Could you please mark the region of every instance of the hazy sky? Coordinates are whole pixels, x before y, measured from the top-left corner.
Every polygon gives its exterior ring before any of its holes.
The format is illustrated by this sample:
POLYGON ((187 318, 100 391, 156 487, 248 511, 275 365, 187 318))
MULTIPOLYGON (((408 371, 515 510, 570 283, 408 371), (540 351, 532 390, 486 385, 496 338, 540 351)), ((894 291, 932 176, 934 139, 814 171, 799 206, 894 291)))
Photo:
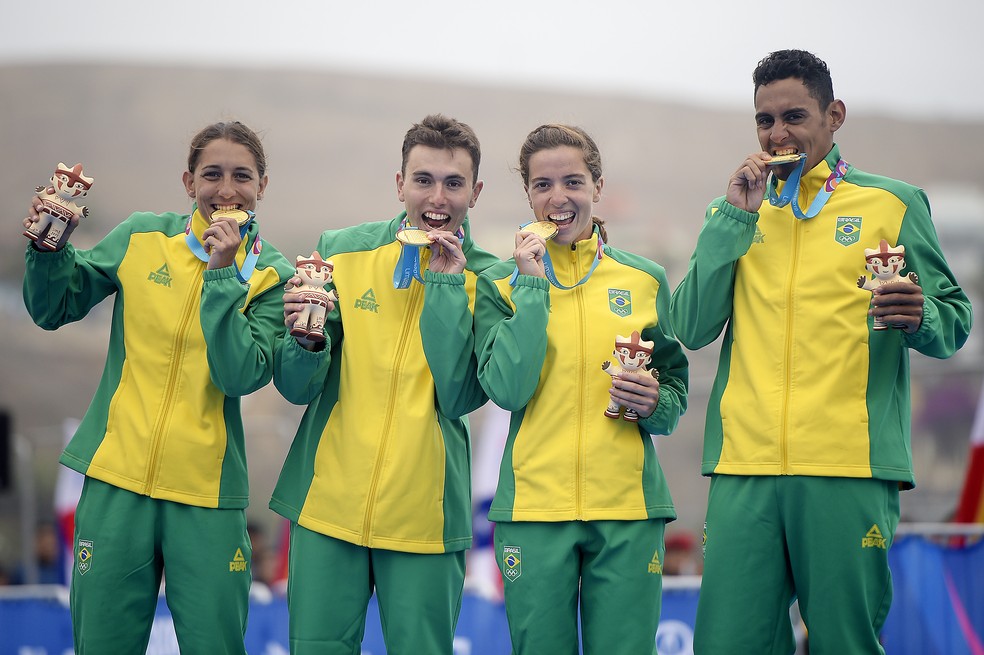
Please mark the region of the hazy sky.
POLYGON ((174 64, 330 68, 603 93, 615 92, 745 108, 750 105, 750 72, 760 57, 774 49, 796 47, 814 51, 830 64, 837 94, 854 110, 930 118, 984 118, 984 41, 978 32, 984 23, 984 2, 974 0, 853 0, 849 2, 745 2, 701 0, 565 0, 354 1, 316 0, 240 0, 236 2, 177 0, 150 2, 5 0, 0 22, 0 65, 33 61, 92 60, 174 64))

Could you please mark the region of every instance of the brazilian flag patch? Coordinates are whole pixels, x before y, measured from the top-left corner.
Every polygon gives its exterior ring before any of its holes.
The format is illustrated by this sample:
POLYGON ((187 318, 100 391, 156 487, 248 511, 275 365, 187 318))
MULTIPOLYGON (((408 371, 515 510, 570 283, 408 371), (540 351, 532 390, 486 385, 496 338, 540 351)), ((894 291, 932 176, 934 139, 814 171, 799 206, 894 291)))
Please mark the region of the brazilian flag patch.
POLYGON ((522 573, 522 561, 521 548, 514 546, 503 546, 503 558, 502 556, 503 568, 502 572, 505 580, 514 581, 520 577, 522 573))
POLYGON ((80 575, 86 574, 91 568, 92 563, 93 545, 91 540, 85 540, 79 539, 76 551, 76 559, 77 569, 80 575))
POLYGON ((835 231, 835 240, 842 245, 847 246, 858 242, 860 238, 862 218, 859 216, 838 216, 835 231))
POLYGON ((608 289, 609 299, 609 308, 615 314, 621 317, 625 317, 630 315, 632 311, 631 302, 631 295, 629 291, 620 289, 608 289))

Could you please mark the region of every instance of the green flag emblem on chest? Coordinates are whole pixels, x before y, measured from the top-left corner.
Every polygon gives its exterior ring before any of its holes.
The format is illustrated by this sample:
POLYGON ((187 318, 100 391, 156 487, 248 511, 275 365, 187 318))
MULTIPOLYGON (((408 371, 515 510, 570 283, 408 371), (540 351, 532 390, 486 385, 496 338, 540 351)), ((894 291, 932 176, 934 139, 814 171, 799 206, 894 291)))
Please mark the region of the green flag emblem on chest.
POLYGON ((612 312, 617 315, 623 317, 630 315, 632 311, 631 304, 631 296, 629 291, 618 289, 609 289, 609 307, 612 312))
POLYGON ((860 237, 862 218, 859 216, 839 216, 837 220, 835 231, 835 240, 842 245, 847 246, 858 242, 860 237))

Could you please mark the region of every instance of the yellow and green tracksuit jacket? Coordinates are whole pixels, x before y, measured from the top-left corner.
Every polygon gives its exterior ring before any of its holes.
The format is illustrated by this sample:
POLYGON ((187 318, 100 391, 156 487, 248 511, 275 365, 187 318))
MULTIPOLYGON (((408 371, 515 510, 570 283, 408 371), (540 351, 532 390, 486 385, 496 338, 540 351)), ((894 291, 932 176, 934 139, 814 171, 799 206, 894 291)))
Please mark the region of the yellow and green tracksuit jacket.
MULTIPOLYGON (((968 298, 956 282, 941 251, 924 192, 916 187, 850 167, 820 213, 811 219, 797 220, 789 207, 777 208, 764 201, 758 213, 743 212, 720 198, 710 204, 686 276, 674 293, 671 310, 677 337, 691 350, 710 344, 727 327, 707 412, 702 468, 703 474, 832 476, 894 480, 909 488, 914 485, 910 441, 909 348, 935 358, 947 358, 965 343, 973 318, 968 298), (872 293, 858 287, 858 278, 867 275, 864 248, 878 248, 881 239, 905 246, 906 273, 915 272, 925 298, 921 327, 912 335, 895 329, 874 332, 868 312, 872 293)), ((799 206, 808 207, 840 158, 836 144, 825 160, 802 177, 799 206)))
POLYGON ((477 272, 499 260, 473 244, 466 218, 463 250, 468 262, 464 274, 441 274, 426 270, 431 251, 420 248, 424 285, 414 279, 408 288, 394 289, 393 276, 402 248, 395 235, 406 215, 321 234, 316 250, 334 264, 333 279, 340 300, 327 318, 325 350, 307 352, 288 334, 276 345, 274 383, 285 398, 295 404, 308 404, 269 505, 274 511, 312 531, 365 547, 416 553, 443 553, 467 549, 471 542, 470 438, 465 415, 488 401, 476 379, 472 314, 477 272))
MULTIPOLYGON (((513 259, 491 268, 480 276, 475 321, 480 382, 492 401, 512 413, 497 490, 488 516, 493 521, 640 520, 650 518, 675 519, 675 512, 650 434, 669 434, 675 427, 687 404, 688 361, 669 326, 669 290, 663 268, 648 260, 605 245, 600 263, 585 283, 569 290, 552 287, 546 279, 521 274, 510 287, 513 259), (605 417, 612 377, 601 368, 604 361, 614 361, 616 335, 630 336, 634 330, 655 344, 650 367, 659 370, 660 394, 654 414, 635 423, 605 417)), ((546 244, 560 284, 570 287, 585 276, 598 254, 598 233, 572 245, 546 244)))
MULTIPOLYGON (((192 253, 185 239, 189 215, 136 213, 120 224, 91 250, 76 250, 70 243, 58 252, 46 253, 27 248, 23 293, 27 309, 36 323, 48 331, 81 319, 100 301, 115 293, 107 359, 97 391, 79 427, 60 459, 61 463, 88 476, 138 494, 199 507, 244 508, 248 505, 247 466, 239 398, 269 383, 273 368, 273 343, 283 328, 282 286, 295 269, 275 248, 259 240, 256 222, 250 225, 237 260, 241 265, 247 251, 261 246, 256 266, 246 285, 239 282, 234 267, 212 270, 192 253)), ((195 211, 192 231, 200 237, 208 222, 195 211)))

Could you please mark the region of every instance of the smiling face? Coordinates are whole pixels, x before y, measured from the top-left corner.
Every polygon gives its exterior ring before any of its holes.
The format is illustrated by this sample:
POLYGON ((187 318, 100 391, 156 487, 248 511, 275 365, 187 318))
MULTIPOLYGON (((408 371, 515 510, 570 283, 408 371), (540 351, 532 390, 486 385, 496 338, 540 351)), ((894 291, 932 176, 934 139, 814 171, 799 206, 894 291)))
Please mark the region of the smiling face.
POLYGON ((404 171, 399 172, 396 177, 398 197, 404 204, 411 225, 426 230, 443 230, 455 233, 462 224, 469 209, 474 207, 483 187, 483 182, 473 183, 473 167, 471 157, 463 148, 446 149, 417 145, 409 151, 404 171))
POLYGON ((581 149, 571 146, 560 146, 535 152, 529 159, 529 182, 526 190, 536 221, 552 221, 559 229, 554 241, 566 245, 588 238, 592 232, 593 205, 600 200, 603 183, 603 177, 593 181, 581 149))
POLYGON ((268 179, 266 175, 260 176, 254 156, 246 146, 223 138, 218 138, 209 142, 201 151, 194 171, 183 173, 183 179, 188 195, 195 200, 201 213, 210 221, 213 212, 219 209, 255 210, 258 201, 262 198, 268 179))
MULTIPOLYGON (((845 116, 845 105, 839 100, 832 101, 826 109, 821 109, 818 100, 810 95, 808 89, 799 78, 784 78, 759 87, 755 96, 755 118, 760 145, 763 150, 773 156, 785 154, 806 153, 807 157, 804 170, 810 170, 826 157, 833 146, 833 135, 843 123, 845 116)), ((786 179, 795 167, 795 163, 775 166, 775 172, 780 179, 786 179)))

